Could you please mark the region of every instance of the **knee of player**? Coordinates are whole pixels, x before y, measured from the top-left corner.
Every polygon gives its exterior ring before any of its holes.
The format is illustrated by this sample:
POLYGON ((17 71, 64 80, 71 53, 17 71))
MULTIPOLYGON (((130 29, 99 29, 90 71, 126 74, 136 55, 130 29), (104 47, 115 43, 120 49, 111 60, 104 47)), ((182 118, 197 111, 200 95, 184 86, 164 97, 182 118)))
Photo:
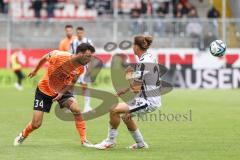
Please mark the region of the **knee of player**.
POLYGON ((114 114, 118 113, 118 109, 117 111, 116 106, 112 106, 109 110, 109 112, 112 114, 114 114))
POLYGON ((132 116, 131 118, 131 115, 124 114, 126 115, 121 116, 121 119, 124 120, 122 121, 126 123, 127 122, 130 120, 131 120, 132 116))
POLYGON ((33 129, 37 129, 40 128, 40 127, 42 123, 41 121, 32 121, 32 125, 33 129))

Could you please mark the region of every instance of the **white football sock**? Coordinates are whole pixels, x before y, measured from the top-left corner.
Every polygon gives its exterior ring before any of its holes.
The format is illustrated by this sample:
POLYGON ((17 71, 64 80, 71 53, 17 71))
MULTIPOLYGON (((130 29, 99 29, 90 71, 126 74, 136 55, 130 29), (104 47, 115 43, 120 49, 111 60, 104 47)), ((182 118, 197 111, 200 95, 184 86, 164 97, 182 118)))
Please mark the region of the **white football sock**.
POLYGON ((112 142, 115 142, 116 136, 117 138, 118 133, 117 129, 114 129, 110 126, 112 125, 109 125, 108 136, 108 138, 107 139, 112 142))
POLYGON ((130 131, 131 134, 136 143, 142 145, 143 144, 144 146, 144 142, 143 137, 139 129, 135 130, 137 131, 130 131))

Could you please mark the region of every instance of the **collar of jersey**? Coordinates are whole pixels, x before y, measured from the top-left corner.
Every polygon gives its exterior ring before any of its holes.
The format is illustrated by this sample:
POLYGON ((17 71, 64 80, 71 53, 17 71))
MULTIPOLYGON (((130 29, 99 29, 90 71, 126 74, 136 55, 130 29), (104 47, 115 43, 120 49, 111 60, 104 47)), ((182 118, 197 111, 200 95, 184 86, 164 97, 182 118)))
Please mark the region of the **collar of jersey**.
POLYGON ((144 53, 143 53, 139 59, 139 60, 143 60, 141 59, 147 54, 149 53, 146 52, 144 53))

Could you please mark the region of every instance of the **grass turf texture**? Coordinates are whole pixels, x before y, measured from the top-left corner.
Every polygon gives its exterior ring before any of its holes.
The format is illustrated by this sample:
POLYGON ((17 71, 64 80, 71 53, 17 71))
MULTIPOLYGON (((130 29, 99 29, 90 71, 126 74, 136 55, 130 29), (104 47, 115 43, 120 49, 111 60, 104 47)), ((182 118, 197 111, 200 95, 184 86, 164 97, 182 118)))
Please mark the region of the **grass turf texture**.
MULTIPOLYGON (((0 108, 0 160, 60 160, 58 159, 73 160, 79 159, 84 160, 117 160, 121 159, 130 160, 148 159, 165 160, 226 160, 238 160, 240 157, 240 143, 239 139, 240 133, 240 114, 239 101, 240 94, 239 90, 175 90, 163 97, 163 104, 161 113, 168 114, 187 114, 191 109, 192 115, 192 120, 182 121, 149 121, 144 121, 140 120, 138 124, 145 138, 146 142, 150 145, 150 149, 146 150, 132 151, 124 148, 133 143, 133 141, 125 126, 121 123, 119 130, 118 143, 117 148, 103 151, 81 147, 79 137, 75 129, 74 122, 65 122, 60 120, 55 116, 53 107, 50 114, 45 114, 42 127, 29 136, 22 146, 16 147, 12 146, 13 140, 18 133, 22 130, 32 117, 32 110, 34 94, 34 88, 30 85, 26 84, 27 86, 23 92, 16 91, 11 84, 0 85, 0 95, 1 99, 0 108)), ((106 138, 108 123, 108 114, 101 117, 87 122, 87 131, 88 139, 95 143, 101 141, 106 138)), ((111 90, 110 84, 99 83, 95 87, 111 90)), ((2 70, 0 75, 11 75, 10 71, 2 70)), ((92 106, 97 106, 100 101, 93 99, 92 106)), ((80 105, 83 98, 79 97, 80 105)), ((103 75, 109 71, 105 70, 103 75)))

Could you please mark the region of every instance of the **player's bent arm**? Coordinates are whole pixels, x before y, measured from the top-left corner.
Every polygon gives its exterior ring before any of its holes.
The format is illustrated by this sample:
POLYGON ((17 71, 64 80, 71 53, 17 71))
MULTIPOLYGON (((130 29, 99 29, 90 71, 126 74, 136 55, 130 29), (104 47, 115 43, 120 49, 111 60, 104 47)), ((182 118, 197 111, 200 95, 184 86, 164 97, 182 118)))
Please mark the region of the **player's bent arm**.
POLYGON ((30 72, 28 76, 31 78, 35 76, 39 70, 47 61, 50 56, 50 52, 49 54, 44 55, 39 61, 38 63, 32 72, 30 72))
POLYGON ((134 71, 134 69, 130 64, 125 70, 125 72, 126 74, 131 73, 135 72, 134 71))
POLYGON ((116 95, 118 96, 122 95, 126 93, 131 89, 129 88, 124 88, 126 89, 121 89, 123 90, 118 91, 116 95))
POLYGON ((119 96, 128 92, 129 91, 131 91, 135 93, 139 93, 141 90, 141 89, 143 82, 137 81, 132 80, 134 81, 129 81, 130 87, 128 88, 126 88, 122 90, 118 91, 116 95, 119 96))
POLYGON ((131 91, 135 93, 139 93, 141 89, 143 82, 141 79, 137 79, 133 78, 133 76, 134 68, 132 66, 128 66, 125 70, 126 74, 126 78, 129 82, 130 87, 128 88, 126 88, 122 90, 118 91, 117 95, 119 96, 128 92, 129 91, 131 91))
POLYGON ((61 92, 63 94, 68 91, 73 89, 74 86, 77 81, 79 76, 77 74, 73 79, 71 83, 66 86, 61 92))
POLYGON ((128 66, 125 71, 126 73, 126 78, 129 82, 130 88, 129 88, 132 92, 137 93, 139 93, 141 89, 143 82, 144 81, 138 78, 136 79, 133 74, 134 74, 134 68, 132 66, 128 66))
POLYGON ((143 82, 142 80, 129 80, 130 82, 129 81, 130 85, 131 91, 135 93, 139 93, 141 90, 141 89, 143 82))
POLYGON ((64 96, 62 95, 68 91, 72 90, 75 83, 77 82, 78 76, 75 76, 73 80, 70 84, 63 88, 65 89, 61 90, 61 92, 59 92, 57 96, 53 99, 53 101, 57 101, 58 100, 62 98, 60 97, 64 96))

